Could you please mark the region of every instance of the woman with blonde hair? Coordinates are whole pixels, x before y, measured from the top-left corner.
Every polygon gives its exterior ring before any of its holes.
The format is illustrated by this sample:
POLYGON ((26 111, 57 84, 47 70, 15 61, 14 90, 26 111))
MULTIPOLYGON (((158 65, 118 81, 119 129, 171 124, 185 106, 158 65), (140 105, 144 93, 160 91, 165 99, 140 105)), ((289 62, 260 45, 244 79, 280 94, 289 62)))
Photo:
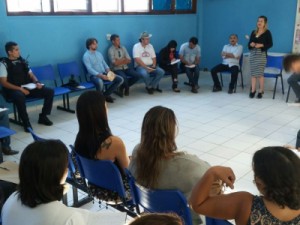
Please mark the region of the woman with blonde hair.
MULTIPOLYGON (((208 163, 200 159, 196 155, 191 155, 181 151, 178 151, 175 140, 177 131, 177 123, 175 114, 171 109, 161 106, 157 106, 152 108, 145 114, 142 126, 140 144, 135 147, 129 167, 129 169, 135 178, 138 184, 150 189, 175 189, 179 190, 187 197, 189 197, 192 189, 198 179, 200 179, 210 166, 208 163)), ((199 216, 192 212, 193 224, 200 224, 201 220, 199 216)))
POLYGON ((272 36, 271 33, 268 29, 268 20, 266 16, 260 16, 257 21, 257 26, 256 30, 252 31, 251 35, 249 40, 248 47, 250 51, 250 64, 251 84, 251 88, 249 96, 250 98, 254 98, 256 93, 256 88, 257 78, 259 81, 259 90, 257 96, 257 98, 261 99, 264 92, 264 70, 266 65, 267 59, 267 50, 273 46, 272 36))

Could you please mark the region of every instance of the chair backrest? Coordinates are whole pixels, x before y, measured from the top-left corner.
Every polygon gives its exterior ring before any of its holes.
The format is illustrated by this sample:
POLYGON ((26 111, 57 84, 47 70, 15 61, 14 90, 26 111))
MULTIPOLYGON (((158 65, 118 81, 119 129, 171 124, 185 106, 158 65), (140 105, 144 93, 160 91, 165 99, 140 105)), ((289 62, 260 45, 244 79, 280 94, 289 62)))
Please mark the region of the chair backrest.
POLYGON ((176 190, 151 190, 143 187, 135 183, 135 187, 133 189, 135 203, 141 206, 146 212, 155 213, 155 212, 160 213, 166 213, 170 212, 175 213, 181 217, 184 221, 186 225, 192 225, 192 220, 189 207, 186 199, 184 195, 180 191, 176 190))
POLYGON ((58 64, 58 69, 61 80, 63 82, 64 79, 70 77, 72 75, 74 75, 74 77, 79 77, 80 79, 80 71, 78 63, 76 61, 72 61, 72 62, 58 64))
POLYGON ((126 198, 125 190, 121 174, 118 168, 112 161, 106 160, 94 160, 83 157, 76 153, 75 152, 78 165, 81 176, 88 180, 88 182, 96 186, 117 192, 120 197, 124 199, 126 198))
POLYGON ((267 58, 267 62, 266 67, 269 68, 276 68, 280 70, 281 72, 283 68, 283 58, 285 57, 281 56, 274 56, 268 55, 267 58))
POLYGON ((240 57, 239 62, 240 70, 242 70, 243 62, 243 52, 240 57))
POLYGON ((42 138, 35 134, 33 130, 29 127, 27 129, 30 133, 32 136, 35 142, 36 141, 42 141, 47 139, 42 138))
POLYGON ((31 67, 32 72, 34 73, 38 80, 42 81, 43 80, 54 80, 55 82, 55 75, 54 70, 52 66, 52 65, 49 64, 47 65, 36 67, 31 67))

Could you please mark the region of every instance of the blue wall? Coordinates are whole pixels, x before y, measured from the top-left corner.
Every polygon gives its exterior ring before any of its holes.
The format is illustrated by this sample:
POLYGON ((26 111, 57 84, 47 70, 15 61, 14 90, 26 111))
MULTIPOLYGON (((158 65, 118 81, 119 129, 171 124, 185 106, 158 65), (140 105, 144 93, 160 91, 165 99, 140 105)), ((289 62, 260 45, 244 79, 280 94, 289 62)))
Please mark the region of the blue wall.
POLYGON ((179 44, 188 40, 190 36, 197 34, 197 30, 191 28, 196 28, 198 23, 197 15, 193 14, 189 15, 170 15, 152 16, 140 15, 118 16, 114 15, 108 16, 6 16, 5 1, 0 1, 0 56, 5 56, 4 46, 6 42, 12 40, 17 42, 20 46, 23 57, 30 55, 29 61, 32 66, 48 64, 49 63, 54 65, 60 62, 65 62, 73 59, 80 61, 85 48, 85 40, 89 37, 96 37, 99 42, 99 49, 105 56, 110 42, 105 39, 107 34, 117 33, 121 36, 121 40, 131 54, 132 45, 138 41, 139 35, 142 31, 147 31, 153 34, 151 41, 157 52, 161 48, 166 45, 169 40, 175 38, 179 44))
POLYGON ((247 46, 247 40, 244 38, 246 34, 250 35, 251 31, 255 29, 257 17, 261 15, 266 15, 269 20, 269 28, 272 32, 274 45, 271 51, 276 52, 291 52, 293 40, 295 19, 297 0, 288 0, 284 1, 280 0, 200 0, 203 8, 203 13, 202 15, 203 21, 198 24, 202 29, 203 38, 201 42, 202 46, 202 63, 201 67, 208 67, 209 69, 216 64, 221 62, 220 53, 224 44, 228 43, 228 36, 232 33, 236 33, 240 36, 239 41, 244 47, 244 51, 248 51, 247 46))

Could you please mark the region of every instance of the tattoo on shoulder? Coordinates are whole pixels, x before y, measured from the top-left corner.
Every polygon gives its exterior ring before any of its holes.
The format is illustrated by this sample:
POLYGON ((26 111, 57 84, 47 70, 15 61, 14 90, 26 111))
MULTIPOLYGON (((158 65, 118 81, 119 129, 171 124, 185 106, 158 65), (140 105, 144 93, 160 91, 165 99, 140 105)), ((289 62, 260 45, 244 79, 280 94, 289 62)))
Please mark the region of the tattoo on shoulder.
POLYGON ((112 139, 111 138, 107 138, 106 140, 101 143, 101 149, 109 149, 112 143, 112 139))

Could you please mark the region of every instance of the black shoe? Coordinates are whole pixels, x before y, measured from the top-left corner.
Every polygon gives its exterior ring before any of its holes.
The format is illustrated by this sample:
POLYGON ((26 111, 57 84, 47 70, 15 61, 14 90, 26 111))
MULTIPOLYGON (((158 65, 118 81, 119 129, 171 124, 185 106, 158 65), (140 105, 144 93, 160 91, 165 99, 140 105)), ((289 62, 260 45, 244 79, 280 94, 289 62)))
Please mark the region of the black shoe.
POLYGON ((198 91, 196 87, 192 87, 191 92, 194 93, 198 93, 198 91))
POLYGON ((162 90, 157 87, 158 88, 154 89, 156 91, 160 93, 162 93, 162 90))
POLYGON ((11 148, 6 147, 2 147, 2 151, 4 155, 14 155, 19 153, 19 151, 12 150, 11 148))
POLYGON ((152 95, 154 93, 153 88, 150 88, 146 87, 145 89, 147 90, 148 94, 152 95))
POLYGON ((233 93, 233 89, 229 89, 228 92, 228 94, 232 94, 233 93))
POLYGON ((125 88, 124 94, 125 96, 129 96, 129 88, 125 88))
POLYGON ((262 91, 261 93, 260 91, 257 96, 257 99, 261 99, 263 95, 262 91))
POLYGON ((200 89, 200 87, 197 83, 195 86, 196 89, 200 89))
POLYGON ((250 98, 254 98, 256 93, 256 91, 252 92, 250 90, 249 97, 250 98))
POLYGON ((49 120, 47 116, 44 116, 40 115, 39 118, 38 123, 41 124, 48 126, 54 125, 53 124, 53 122, 49 120))
POLYGON ((296 103, 300 103, 300 99, 298 98, 293 102, 296 103))
POLYGON ((32 128, 32 127, 30 123, 31 122, 26 122, 24 123, 23 124, 24 132, 29 133, 28 127, 29 128, 33 129, 32 128))
POLYGON ((217 92, 222 91, 222 87, 218 86, 214 86, 212 92, 217 92))
POLYGON ((114 103, 114 99, 110 96, 105 96, 105 101, 109 103, 114 103))

